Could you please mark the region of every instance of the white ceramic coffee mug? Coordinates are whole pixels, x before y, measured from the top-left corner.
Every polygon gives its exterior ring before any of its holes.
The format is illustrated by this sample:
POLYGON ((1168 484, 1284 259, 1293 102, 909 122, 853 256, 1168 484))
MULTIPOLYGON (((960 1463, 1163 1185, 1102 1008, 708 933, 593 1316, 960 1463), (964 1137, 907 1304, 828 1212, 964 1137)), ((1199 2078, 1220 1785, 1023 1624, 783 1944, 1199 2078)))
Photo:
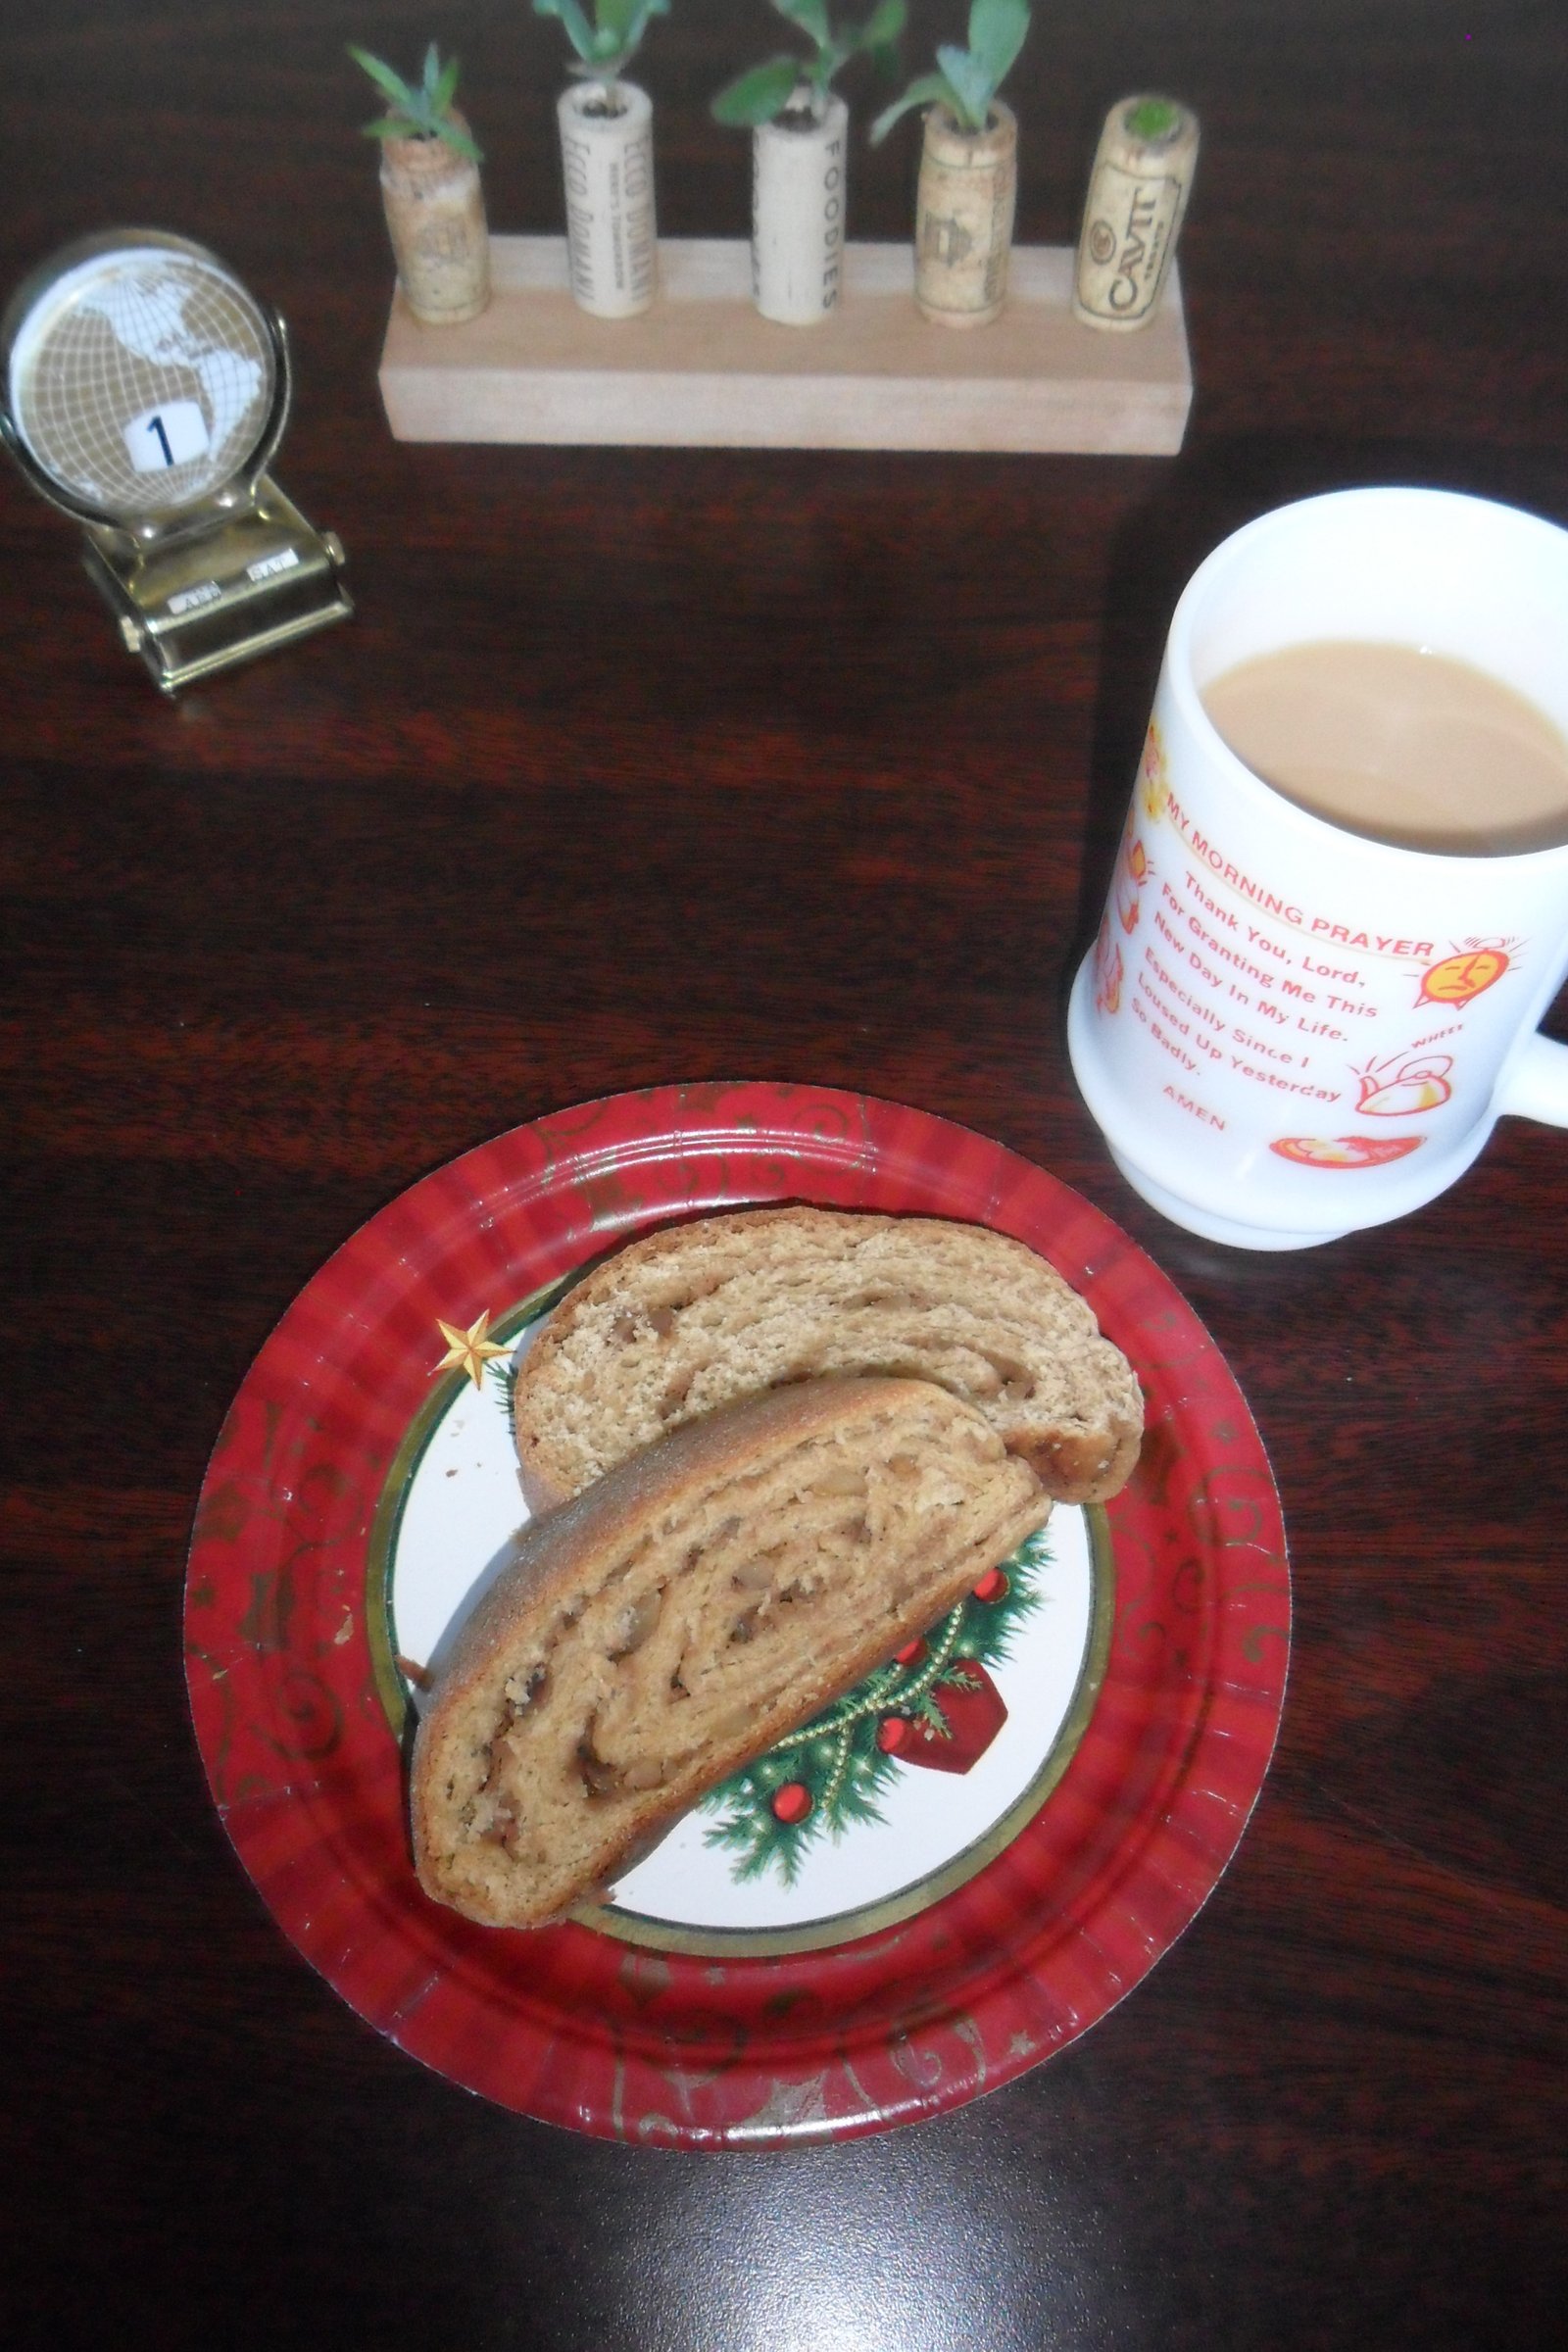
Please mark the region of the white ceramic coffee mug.
POLYGON ((1153 711, 1099 940, 1076 978, 1069 1014, 1070 1058, 1086 1101, 1128 1182, 1172 1221, 1214 1240, 1255 1249, 1298 1249, 1404 1215, 1442 1193, 1472 1163, 1504 1113, 1568 1125, 1568 1050, 1536 1033, 1568 968, 1568 844, 1510 855, 1446 855, 1361 837, 1295 805, 1258 779, 1224 743, 1201 705, 1200 693, 1235 664, 1288 646, 1346 639, 1415 647, 1463 661, 1523 696, 1568 736, 1568 533, 1523 512, 1449 493, 1390 487, 1331 494, 1267 514, 1214 550, 1187 586, 1173 619, 1153 711))

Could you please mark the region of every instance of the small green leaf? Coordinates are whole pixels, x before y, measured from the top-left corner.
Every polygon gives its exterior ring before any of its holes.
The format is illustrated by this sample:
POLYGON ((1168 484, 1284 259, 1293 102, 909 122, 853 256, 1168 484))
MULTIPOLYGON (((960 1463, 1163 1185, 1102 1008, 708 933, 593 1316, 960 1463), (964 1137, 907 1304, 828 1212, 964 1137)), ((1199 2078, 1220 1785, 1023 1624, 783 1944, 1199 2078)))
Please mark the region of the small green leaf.
POLYGON ((578 0, 533 0, 534 13, 555 18, 561 22, 572 46, 580 57, 591 63, 595 57, 594 36, 578 0))
POLYGON ((1123 121, 1132 137, 1141 141, 1151 141, 1165 137, 1174 129, 1180 119, 1180 109, 1171 101, 1159 98, 1147 99, 1127 110, 1123 121))
POLYGON ((460 75, 460 62, 454 55, 439 74, 431 93, 432 112, 438 116, 445 114, 452 104, 455 97, 460 75))
POLYGON ((1029 0, 972 0, 968 31, 969 51, 990 78, 988 98, 996 92, 1016 59, 1030 27, 1029 0))
POLYGON ((612 79, 636 52, 652 16, 667 14, 671 0, 596 0, 595 21, 591 26, 580 0, 533 0, 534 13, 559 19, 584 67, 597 78, 612 79))
POLYGON ((937 51, 939 65, 957 102, 956 113, 961 125, 967 130, 977 133, 985 128, 996 82, 982 62, 971 53, 944 44, 937 51))
POLYGON ((781 54, 738 76, 712 99, 710 111, 717 121, 731 126, 755 127, 772 122, 789 103, 802 76, 802 62, 781 54))
POLYGON ((843 43, 836 40, 819 49, 813 61, 802 61, 802 78, 808 82, 811 91, 818 100, 824 99, 835 77, 847 61, 851 52, 843 43))
POLYGON ((857 45, 861 52, 873 52, 892 48, 901 37, 906 26, 907 14, 906 0, 879 0, 870 17, 859 30, 857 45))
POLYGON ((831 39, 826 0, 772 0, 775 9, 801 29, 820 48, 828 45, 831 39))
POLYGON ((622 61, 628 59, 639 46, 646 32, 649 20, 653 15, 668 13, 669 0, 598 0, 597 19, 602 39, 613 46, 622 61))
POLYGON ((402 109, 411 110, 416 106, 415 94, 391 67, 365 49, 351 44, 348 52, 388 98, 402 109))
POLYGON ((427 46, 418 87, 411 86, 382 61, 352 44, 349 52, 393 104, 393 112, 366 127, 366 135, 384 140, 418 138, 438 138, 468 161, 478 164, 483 157, 470 136, 451 117, 461 68, 455 57, 443 68, 436 43, 427 46))
POLYGON ((468 161, 477 165, 483 161, 482 153, 470 135, 448 116, 437 122, 436 133, 449 147, 468 161))
POLYGON ((936 102, 954 103, 954 94, 945 76, 940 74, 933 74, 911 80, 901 97, 879 115, 871 126, 869 134, 871 144, 879 145, 897 122, 906 113, 921 106, 936 102))

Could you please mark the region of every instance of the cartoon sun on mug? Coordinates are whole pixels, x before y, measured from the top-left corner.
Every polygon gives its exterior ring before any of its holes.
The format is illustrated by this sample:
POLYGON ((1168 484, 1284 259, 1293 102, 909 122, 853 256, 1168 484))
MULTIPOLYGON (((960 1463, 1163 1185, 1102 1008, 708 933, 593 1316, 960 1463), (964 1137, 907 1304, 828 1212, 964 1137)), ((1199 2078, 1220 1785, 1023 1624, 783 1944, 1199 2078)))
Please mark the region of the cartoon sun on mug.
POLYGON ((1441 1106, 1451 1099, 1453 1089, 1448 1079, 1454 1063, 1449 1054, 1418 1054, 1402 1061, 1396 1053, 1381 1062, 1370 1062, 1353 1072, 1360 1089, 1356 1109, 1363 1114, 1394 1117, 1419 1114, 1441 1106))
POLYGON ((1510 967, 1511 954, 1521 943, 1517 940, 1490 940, 1472 939, 1456 944, 1454 952, 1428 968, 1423 974, 1416 1004, 1431 1003, 1451 1006, 1467 1004, 1496 983, 1510 967))

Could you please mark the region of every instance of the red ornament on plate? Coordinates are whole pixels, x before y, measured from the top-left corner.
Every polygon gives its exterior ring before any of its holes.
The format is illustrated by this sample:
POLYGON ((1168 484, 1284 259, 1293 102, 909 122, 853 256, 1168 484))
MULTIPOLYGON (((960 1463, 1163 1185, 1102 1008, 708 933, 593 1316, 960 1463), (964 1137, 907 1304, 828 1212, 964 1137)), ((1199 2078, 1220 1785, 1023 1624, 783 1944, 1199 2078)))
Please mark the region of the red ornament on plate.
POLYGON ((906 1762, 955 1774, 966 1774, 990 1746, 1007 1718, 1004 1698, 984 1665, 977 1660, 960 1659, 953 1670, 962 1683, 941 1682, 932 1694, 948 1726, 949 1737, 944 1739, 923 1719, 910 1725, 914 1736, 900 1752, 906 1762))
POLYGON ((775 1817, 786 1826, 793 1826, 803 1821, 811 1809, 812 1799, 810 1792, 804 1784, 797 1782, 785 1783, 771 1798, 771 1809, 775 1817))
POLYGON ((1002 1567, 996 1567, 983 1576, 973 1589, 973 1597, 984 1603, 996 1603, 1006 1597, 1010 1588, 1008 1579, 1002 1567))

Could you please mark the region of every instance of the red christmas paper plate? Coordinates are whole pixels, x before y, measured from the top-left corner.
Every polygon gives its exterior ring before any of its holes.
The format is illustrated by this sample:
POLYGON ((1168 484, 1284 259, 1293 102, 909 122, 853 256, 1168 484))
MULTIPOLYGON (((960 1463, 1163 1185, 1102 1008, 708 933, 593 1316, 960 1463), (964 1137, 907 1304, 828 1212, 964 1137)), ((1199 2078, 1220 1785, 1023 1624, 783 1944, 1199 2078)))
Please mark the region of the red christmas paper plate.
POLYGON ((1191 1922, 1229 1862, 1266 1772, 1283 1704, 1291 1608, 1284 1537, 1271 1473, 1246 1405, 1212 1341, 1153 1263, 1080 1196, 989 1140, 917 1110, 825 1089, 716 1083, 610 1097, 513 1130, 418 1183, 366 1225, 306 1288, 253 1365, 220 1436, 197 1511, 185 1600, 187 1675, 195 1728, 217 1804, 246 1870, 298 1949, 365 2019, 443 2075, 514 2110, 594 2134, 695 2148, 787 2144, 871 2132, 956 2106, 1062 2049, 1135 1985, 1191 1922), (1030 1244, 1081 1291, 1139 1371, 1149 1430, 1133 1480, 1104 1509, 1065 1510, 919 1642, 697 1808, 601 1905, 533 1935, 482 1930, 423 1897, 409 1863, 402 1756, 411 1690, 399 1661, 424 1658, 506 1551, 524 1514, 510 1457, 510 1361, 564 1282, 618 1240, 668 1218, 778 1199, 981 1221, 1030 1244))

